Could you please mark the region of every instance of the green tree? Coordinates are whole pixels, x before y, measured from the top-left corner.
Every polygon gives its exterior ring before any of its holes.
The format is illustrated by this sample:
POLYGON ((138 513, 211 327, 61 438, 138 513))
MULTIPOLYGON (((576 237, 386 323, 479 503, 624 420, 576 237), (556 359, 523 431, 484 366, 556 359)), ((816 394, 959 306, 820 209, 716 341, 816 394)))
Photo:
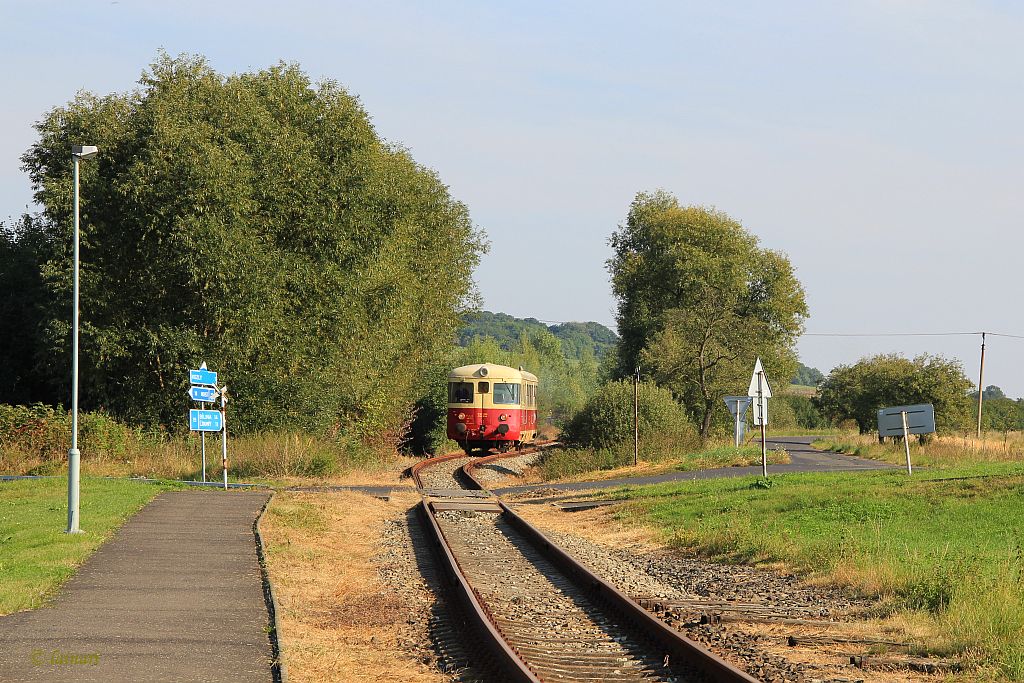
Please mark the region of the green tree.
POLYGON ((757 238, 721 211, 695 206, 681 206, 673 195, 661 191, 636 195, 625 224, 610 237, 614 254, 608 263, 615 295, 618 299, 619 374, 626 377, 638 364, 659 384, 671 389, 700 427, 702 437, 708 436, 715 413, 726 415, 720 396, 745 389, 756 357, 762 357, 768 376, 783 382, 794 375, 797 365, 794 345, 808 314, 803 290, 787 258, 779 252, 759 248, 757 238))
POLYGON ((70 146, 83 143, 98 144, 101 155, 82 164, 82 407, 103 407, 136 423, 180 425, 185 407, 186 370, 203 359, 220 372, 234 395, 233 427, 248 430, 285 426, 373 434, 402 429, 412 403, 425 392, 422 377, 445 356, 471 292, 471 273, 478 261, 482 242, 466 211, 435 174, 377 136, 359 101, 331 80, 314 84, 297 66, 282 64, 260 71, 222 77, 201 57, 160 55, 132 92, 99 97, 85 92, 49 113, 36 125, 40 138, 24 156, 54 255, 37 264, 48 294, 38 359, 64 393, 68 343, 71 201, 70 146))
POLYGON ((850 419, 855 420, 861 433, 868 433, 877 429, 877 410, 884 407, 925 403, 934 404, 937 428, 942 432, 961 428, 969 423, 972 402, 968 394, 972 386, 958 361, 932 355, 922 355, 911 360, 894 353, 865 358, 853 365, 842 365, 835 368, 820 386, 818 395, 813 401, 823 415, 835 423, 850 419))
POLYGON ((816 387, 824 380, 824 375, 818 369, 809 367, 800 363, 796 373, 790 383, 798 385, 816 387))
MULTIPOLYGON (((38 265, 41 260, 48 257, 50 246, 38 221, 26 216, 11 225, 0 224, 0 331, 0 403, 25 404, 41 402, 54 404, 66 399, 56 395, 53 387, 44 380, 37 363, 36 351, 40 344, 40 307, 45 299, 45 292, 38 265)), ((69 372, 71 360, 69 354, 64 357, 63 371, 69 372)))

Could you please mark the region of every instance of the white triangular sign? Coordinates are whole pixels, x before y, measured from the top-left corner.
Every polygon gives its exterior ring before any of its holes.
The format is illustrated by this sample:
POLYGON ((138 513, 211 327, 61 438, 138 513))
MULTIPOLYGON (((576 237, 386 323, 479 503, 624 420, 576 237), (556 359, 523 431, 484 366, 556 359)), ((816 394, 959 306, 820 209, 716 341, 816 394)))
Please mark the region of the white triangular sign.
POLYGON ((204 370, 208 370, 207 365, 204 360, 200 365, 199 369, 204 370))
POLYGON ((748 390, 748 396, 752 397, 756 397, 760 394, 763 398, 771 398, 772 394, 768 380, 762 365, 761 359, 758 357, 756 361, 748 390), (760 388, 759 385, 759 377, 760 379, 760 388))

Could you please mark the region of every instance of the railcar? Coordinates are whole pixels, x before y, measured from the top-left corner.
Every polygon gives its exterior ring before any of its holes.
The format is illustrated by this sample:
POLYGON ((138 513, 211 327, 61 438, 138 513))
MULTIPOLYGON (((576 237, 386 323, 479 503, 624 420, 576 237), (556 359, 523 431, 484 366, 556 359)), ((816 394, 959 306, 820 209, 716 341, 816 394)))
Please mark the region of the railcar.
POLYGON ((488 363, 461 366, 448 373, 448 388, 447 436, 459 443, 468 455, 475 450, 491 450, 508 451, 535 440, 537 432, 537 376, 524 370, 488 363))

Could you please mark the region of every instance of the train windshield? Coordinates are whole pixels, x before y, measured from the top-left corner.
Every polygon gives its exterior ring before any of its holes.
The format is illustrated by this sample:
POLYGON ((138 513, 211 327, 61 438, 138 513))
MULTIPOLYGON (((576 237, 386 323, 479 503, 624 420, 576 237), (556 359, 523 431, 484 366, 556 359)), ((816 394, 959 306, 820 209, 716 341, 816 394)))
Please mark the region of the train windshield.
POLYGON ((451 382, 449 385, 449 403, 472 403, 474 395, 474 385, 470 382, 451 382))
POLYGON ((495 382, 493 386, 493 395, 492 400, 494 404, 513 405, 518 405, 520 402, 520 385, 511 383, 499 383, 495 382))

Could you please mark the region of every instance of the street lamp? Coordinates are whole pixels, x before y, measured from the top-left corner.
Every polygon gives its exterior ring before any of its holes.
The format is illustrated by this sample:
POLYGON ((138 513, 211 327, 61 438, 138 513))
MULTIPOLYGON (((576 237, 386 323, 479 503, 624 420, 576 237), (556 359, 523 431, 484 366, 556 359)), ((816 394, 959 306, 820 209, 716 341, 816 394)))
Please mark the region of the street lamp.
POLYGON ((73 202, 74 224, 74 263, 73 286, 73 348, 72 371, 72 442, 68 457, 69 464, 68 487, 68 516, 67 533, 81 533, 79 526, 79 500, 80 454, 78 447, 78 370, 79 344, 79 240, 80 229, 79 202, 79 174, 80 160, 95 156, 98 152, 97 146, 88 146, 74 145, 72 149, 74 188, 73 202))

